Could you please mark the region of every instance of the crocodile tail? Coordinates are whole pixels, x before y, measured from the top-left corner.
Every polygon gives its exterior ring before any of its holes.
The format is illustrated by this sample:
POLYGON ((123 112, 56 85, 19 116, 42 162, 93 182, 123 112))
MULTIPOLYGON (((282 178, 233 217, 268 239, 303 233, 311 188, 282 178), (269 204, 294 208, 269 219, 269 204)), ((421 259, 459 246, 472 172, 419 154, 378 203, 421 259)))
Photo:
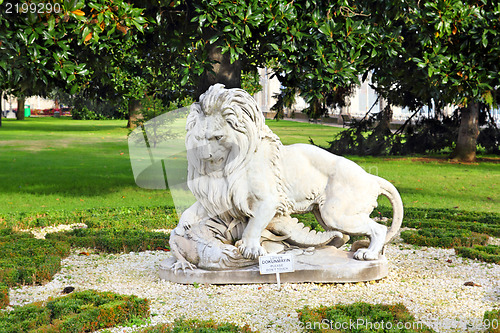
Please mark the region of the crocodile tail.
POLYGON ((287 236, 286 242, 295 245, 304 247, 321 246, 328 244, 335 238, 341 236, 340 232, 334 231, 316 232, 316 231, 304 226, 304 224, 298 222, 297 218, 292 218, 288 216, 283 216, 281 217, 276 217, 272 220, 267 229, 279 235, 287 236))

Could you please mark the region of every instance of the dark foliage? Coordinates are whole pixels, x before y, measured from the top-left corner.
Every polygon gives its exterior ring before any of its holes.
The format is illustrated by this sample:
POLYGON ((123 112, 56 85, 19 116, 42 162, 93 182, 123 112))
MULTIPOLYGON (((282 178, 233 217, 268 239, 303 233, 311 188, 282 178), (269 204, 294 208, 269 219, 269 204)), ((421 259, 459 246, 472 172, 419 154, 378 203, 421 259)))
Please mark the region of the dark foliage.
POLYGON ((489 154, 493 154, 500 155, 500 129, 491 122, 488 126, 482 129, 478 137, 478 144, 485 149, 485 153, 489 154))
MULTIPOLYGON (((333 153, 341 155, 404 155, 438 153, 451 150, 455 146, 458 135, 460 120, 456 112, 450 117, 441 116, 441 119, 422 117, 413 123, 409 122, 393 133, 384 124, 384 111, 358 120, 353 119, 348 129, 337 134, 326 149, 333 153)), ((486 154, 500 154, 500 130, 490 121, 486 127, 482 127, 477 143, 484 148, 486 154)), ((482 119, 481 123, 486 124, 486 119, 482 119)), ((483 109, 481 116, 485 114, 483 109)))
POLYGON ((337 134, 333 141, 329 142, 330 146, 326 149, 334 154, 343 155, 386 155, 392 144, 392 135, 389 129, 382 125, 383 121, 383 112, 379 113, 360 120, 353 119, 351 123, 350 128, 337 134))

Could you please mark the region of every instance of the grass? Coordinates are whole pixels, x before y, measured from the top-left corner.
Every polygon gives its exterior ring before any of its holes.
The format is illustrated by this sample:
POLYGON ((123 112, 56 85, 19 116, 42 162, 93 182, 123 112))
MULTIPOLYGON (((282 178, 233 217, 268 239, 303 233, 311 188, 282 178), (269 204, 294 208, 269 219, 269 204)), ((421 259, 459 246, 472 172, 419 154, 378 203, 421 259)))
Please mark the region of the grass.
POLYGON ((397 187, 401 194, 405 207, 436 208, 442 208, 481 212, 500 212, 500 160, 496 162, 483 162, 475 164, 461 164, 453 163, 442 160, 409 157, 399 158, 351 157, 351 159, 359 164, 367 171, 390 181, 397 187))
POLYGON ((61 118, 29 118, 24 122, 4 120, 0 133, 0 214, 16 212, 42 212, 52 210, 81 210, 91 208, 107 207, 111 208, 126 207, 173 205, 170 197, 167 191, 141 189, 135 184, 128 154, 126 121, 120 120, 94 121, 77 121, 61 118))
MULTIPOLYGON (((11 224, 23 218, 33 219, 37 216, 67 216, 70 221, 75 213, 86 220, 92 218, 92 210, 109 211, 123 210, 143 211, 144 207, 172 207, 173 203, 169 191, 142 189, 135 184, 129 158, 126 121, 122 120, 90 121, 78 121, 62 118, 29 118, 25 121, 4 120, 0 132, 0 222, 11 224)), ((500 213, 500 163, 484 162, 469 165, 455 164, 433 159, 356 157, 350 158, 369 171, 393 182, 401 193, 405 207, 413 207, 426 209, 443 208, 481 212, 500 213)), ((310 136, 317 144, 326 144, 341 128, 288 121, 268 121, 267 124, 279 135, 285 144, 308 142, 310 136)), ((388 206, 387 200, 380 199, 381 204, 388 206)), ((113 213, 106 217, 112 220, 113 213)))
MULTIPOLYGON (((22 228, 82 222, 93 228, 137 228, 150 229, 175 226, 176 222, 172 199, 168 190, 149 190, 138 187, 134 181, 128 152, 126 121, 120 120, 92 121, 78 121, 62 118, 30 118, 25 121, 4 120, 0 132, 0 227, 8 226, 22 228)), ((467 223, 467 230, 496 234, 500 209, 500 163, 494 160, 473 164, 456 164, 433 158, 394 158, 350 157, 367 171, 387 179, 394 183, 401 193, 409 221, 424 227, 425 221, 452 222, 454 228, 467 223)), ((332 322, 363 316, 368 320, 376 320, 412 322, 412 318, 401 305, 389 306, 355 304, 350 306, 299 311, 303 323, 326 319, 332 322)), ((316 144, 325 146, 342 128, 287 121, 266 121, 272 130, 281 138, 284 144, 307 143, 311 137, 316 144)), ((116 244, 114 237, 105 234, 100 237, 87 237, 91 246, 124 250, 124 244, 116 244)), ((493 263, 498 257, 497 248, 476 246, 470 257, 489 257, 493 263)), ((175 327, 159 326, 150 332, 183 331, 193 324, 180 320, 175 327)), ((212 323, 201 323, 200 331, 240 331, 237 326, 220 327, 212 323)), ((52 316, 39 304, 32 309, 41 315, 28 316, 26 324, 39 324, 29 321, 46 319, 52 316)), ((68 323, 80 323, 80 319, 93 329, 94 321, 86 321, 87 316, 77 314, 79 310, 69 314, 68 323)), ((5 285, 0 287, 0 303, 8 302, 5 285)), ((142 237, 134 237, 144 249, 158 246, 144 243, 142 237)), ((84 305, 81 309, 91 308, 93 317, 99 310, 92 305, 84 305)), ((385 216, 388 203, 385 199, 379 199, 385 216)), ((491 313, 489 318, 497 318, 499 313, 491 313)), ((73 235, 64 235, 69 243, 73 235)), ((432 331, 423 327, 421 331, 432 331)))
POLYGON ((266 120, 266 124, 280 137, 283 143, 287 145, 297 143, 309 143, 309 138, 313 139, 314 143, 321 146, 325 146, 332 140, 335 135, 343 130, 342 128, 338 127, 321 125, 319 124, 312 124, 304 122, 299 122, 283 120, 278 121, 272 120, 266 120))

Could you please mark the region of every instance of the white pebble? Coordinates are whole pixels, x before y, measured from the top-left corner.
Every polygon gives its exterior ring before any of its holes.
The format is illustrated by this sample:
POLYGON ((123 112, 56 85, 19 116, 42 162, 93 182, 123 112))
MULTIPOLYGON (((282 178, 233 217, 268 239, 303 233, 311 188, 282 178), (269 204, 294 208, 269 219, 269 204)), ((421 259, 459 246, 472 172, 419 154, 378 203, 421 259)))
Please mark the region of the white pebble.
MULTIPOLYGON (((324 305, 347 304, 360 301, 377 304, 388 304, 403 303, 415 317, 438 332, 478 331, 485 311, 492 309, 500 303, 500 266, 457 257, 452 249, 422 248, 400 243, 386 246, 386 255, 390 264, 389 276, 378 282, 343 284, 284 284, 279 292, 275 285, 181 285, 158 279, 158 264, 170 256, 169 252, 155 251, 110 255, 79 255, 82 250, 73 250, 72 254, 62 262, 63 269, 51 281, 43 286, 26 286, 10 290, 10 305, 21 305, 60 296, 64 287, 73 286, 78 291, 90 289, 136 295, 151 300, 151 316, 148 325, 171 322, 182 316, 187 319, 211 319, 217 322, 230 322, 240 325, 248 324, 251 328, 264 332, 291 332, 300 331, 297 310, 306 305, 313 307, 324 305), (463 284, 468 281, 473 281, 482 287, 468 287, 463 284)), ((111 332, 132 332, 138 328, 111 328, 111 332)))

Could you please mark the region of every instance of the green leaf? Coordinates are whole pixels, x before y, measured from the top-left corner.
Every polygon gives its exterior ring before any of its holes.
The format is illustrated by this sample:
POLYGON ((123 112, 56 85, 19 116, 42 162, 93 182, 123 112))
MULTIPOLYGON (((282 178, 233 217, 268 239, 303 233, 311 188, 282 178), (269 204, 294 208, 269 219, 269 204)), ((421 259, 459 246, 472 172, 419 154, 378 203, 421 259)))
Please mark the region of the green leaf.
POLYGON ((29 37, 28 41, 28 45, 31 45, 29 46, 33 45, 34 42, 37 36, 36 37, 35 33, 32 33, 29 37))
POLYGON ((55 16, 51 15, 48 21, 48 31, 52 33, 54 31, 55 23, 55 16))
POLYGON ((245 34, 247 38, 249 38, 253 35, 252 34, 249 27, 247 26, 249 25, 245 25, 245 34))
POLYGON ((485 32, 482 36, 482 43, 485 48, 487 47, 488 43, 487 35, 485 32))
POLYGON ((181 83, 181 86, 185 86, 187 84, 188 80, 189 77, 186 75, 182 77, 181 81, 180 85, 181 83))
POLYGON ((72 95, 76 93, 79 87, 77 84, 75 84, 71 87, 70 94, 72 94, 72 95))
POLYGON ((132 22, 138 30, 142 33, 143 31, 143 26, 137 22, 135 21, 137 20, 133 19, 132 22))

